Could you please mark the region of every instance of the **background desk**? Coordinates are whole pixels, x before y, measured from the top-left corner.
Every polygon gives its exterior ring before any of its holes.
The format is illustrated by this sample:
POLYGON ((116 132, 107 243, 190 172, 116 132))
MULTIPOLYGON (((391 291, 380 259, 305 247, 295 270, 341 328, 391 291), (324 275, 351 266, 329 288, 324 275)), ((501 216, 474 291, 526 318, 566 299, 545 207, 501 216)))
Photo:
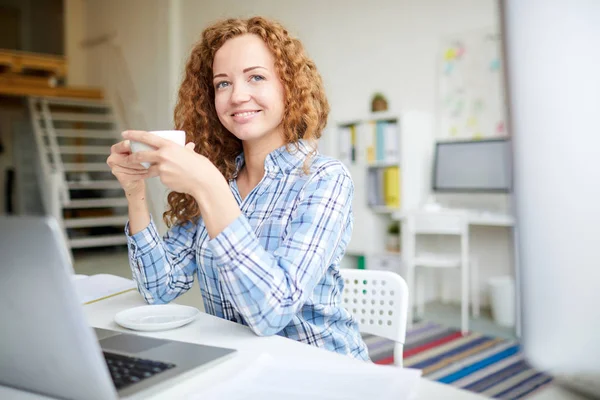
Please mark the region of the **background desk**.
MULTIPOLYGON (((456 211, 465 212, 468 220, 469 225, 485 226, 513 227, 515 223, 514 217, 508 214, 502 213, 479 211, 475 210, 461 209, 442 208, 439 212, 449 211, 447 212, 456 211)), ((407 216, 407 212, 397 212, 391 215, 393 219, 400 221, 404 220, 407 216)), ((432 215, 437 211, 431 211, 432 215)))

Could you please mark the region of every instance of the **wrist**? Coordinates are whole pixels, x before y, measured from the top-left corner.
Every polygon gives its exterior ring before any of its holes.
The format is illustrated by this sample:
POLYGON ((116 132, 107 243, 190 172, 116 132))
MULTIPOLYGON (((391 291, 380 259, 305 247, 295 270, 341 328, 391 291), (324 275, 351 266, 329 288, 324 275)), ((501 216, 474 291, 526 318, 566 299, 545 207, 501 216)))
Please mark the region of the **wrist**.
POLYGON ((221 175, 220 177, 204 184, 196 186, 191 194, 196 201, 200 209, 201 210, 206 207, 211 203, 215 202, 216 199, 223 198, 223 196, 231 195, 231 191, 227 182, 221 175))
POLYGON ((146 199, 146 192, 145 187, 143 184, 138 187, 134 189, 129 190, 125 190, 125 195, 129 204, 132 205, 143 203, 145 203, 146 199))
POLYGON ((197 202, 209 236, 212 239, 217 236, 236 219, 240 216, 241 211, 237 202, 230 189, 227 181, 223 177, 221 180, 212 182, 210 186, 205 186, 197 190, 193 195, 197 202))

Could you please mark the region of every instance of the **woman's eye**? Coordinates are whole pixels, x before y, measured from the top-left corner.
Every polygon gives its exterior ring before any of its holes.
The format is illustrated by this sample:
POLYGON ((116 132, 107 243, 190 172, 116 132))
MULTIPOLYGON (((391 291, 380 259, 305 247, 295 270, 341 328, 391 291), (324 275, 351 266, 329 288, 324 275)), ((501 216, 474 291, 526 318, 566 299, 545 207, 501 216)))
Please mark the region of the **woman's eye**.
POLYGON ((250 80, 256 81, 260 81, 265 80, 264 76, 258 75, 252 75, 250 78, 250 80))
POLYGON ((215 85, 216 89, 220 89, 225 88, 228 84, 229 86, 229 83, 225 81, 221 81, 223 82, 219 82, 215 85))

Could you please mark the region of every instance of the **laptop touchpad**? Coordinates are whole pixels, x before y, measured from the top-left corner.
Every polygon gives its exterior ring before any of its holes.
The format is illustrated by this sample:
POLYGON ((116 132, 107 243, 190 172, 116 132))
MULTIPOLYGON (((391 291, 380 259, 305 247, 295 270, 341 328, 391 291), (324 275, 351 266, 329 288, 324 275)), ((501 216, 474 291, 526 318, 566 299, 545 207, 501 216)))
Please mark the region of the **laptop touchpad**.
POLYGON ((127 353, 139 353, 168 343, 164 340, 144 337, 143 336, 124 334, 119 334, 121 335, 114 336, 104 339, 99 342, 103 350, 112 350, 127 353))

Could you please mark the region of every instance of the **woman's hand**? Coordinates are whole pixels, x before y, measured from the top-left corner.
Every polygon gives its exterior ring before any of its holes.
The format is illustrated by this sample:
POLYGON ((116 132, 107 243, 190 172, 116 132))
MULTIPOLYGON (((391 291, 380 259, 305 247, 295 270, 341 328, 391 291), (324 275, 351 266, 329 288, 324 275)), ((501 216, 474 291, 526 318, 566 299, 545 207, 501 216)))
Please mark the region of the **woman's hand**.
POLYGON ((238 217, 242 213, 224 177, 209 159, 199 154, 194 151, 194 143, 189 143, 182 147, 175 143, 147 132, 135 131, 127 131, 122 134, 125 139, 142 142, 155 148, 155 150, 134 153, 128 156, 128 162, 132 164, 146 162, 152 164, 148 170, 149 176, 159 176, 162 183, 172 190, 177 192, 189 194, 194 197, 198 204, 210 238, 214 238, 238 217))
POLYGON ((132 163, 129 158, 132 154, 129 140, 124 140, 112 146, 110 155, 107 159, 107 163, 113 173, 128 196, 144 193, 145 189, 144 179, 149 177, 148 170, 138 163, 132 163))
POLYGON ((147 171, 149 176, 158 176, 163 184, 173 191, 190 194, 196 197, 198 193, 215 179, 224 179, 216 167, 205 157, 195 152, 193 142, 188 143, 183 147, 171 141, 143 131, 125 131, 122 136, 127 139, 144 143, 155 148, 157 150, 136 152, 128 156, 128 162, 132 164, 139 164, 145 162, 152 164, 147 171))

